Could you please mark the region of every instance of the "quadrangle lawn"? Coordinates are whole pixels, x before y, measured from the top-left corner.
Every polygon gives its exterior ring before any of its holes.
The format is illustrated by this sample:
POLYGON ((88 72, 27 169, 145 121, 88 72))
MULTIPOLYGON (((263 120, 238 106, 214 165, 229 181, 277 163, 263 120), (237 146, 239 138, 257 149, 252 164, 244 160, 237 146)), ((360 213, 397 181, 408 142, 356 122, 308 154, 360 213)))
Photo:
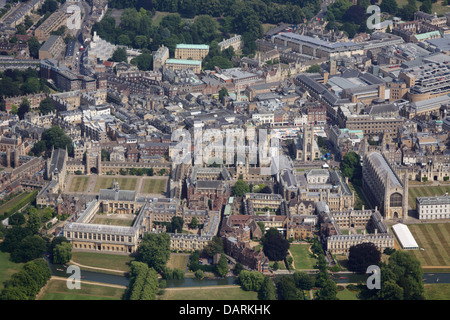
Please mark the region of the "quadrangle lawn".
POLYGON ((148 194, 160 194, 164 193, 167 181, 167 179, 155 178, 146 178, 143 182, 143 187, 142 185, 141 193, 148 194))
POLYGON ((312 257, 311 258, 311 253, 309 249, 311 245, 309 244, 291 244, 289 250, 291 253, 293 257, 294 261, 293 263, 296 270, 303 269, 313 269, 315 264, 316 264, 316 259, 312 257))
POLYGON ((96 184, 94 188, 94 192, 98 192, 101 189, 107 189, 112 187, 114 181, 118 181, 120 190, 135 190, 137 181, 137 178, 131 177, 105 177, 101 176, 97 178, 96 184))
POLYGON ((83 177, 79 176, 75 176, 74 178, 73 176, 72 182, 69 189, 69 192, 82 192, 86 191, 86 190, 88 183, 89 178, 84 176, 83 177))

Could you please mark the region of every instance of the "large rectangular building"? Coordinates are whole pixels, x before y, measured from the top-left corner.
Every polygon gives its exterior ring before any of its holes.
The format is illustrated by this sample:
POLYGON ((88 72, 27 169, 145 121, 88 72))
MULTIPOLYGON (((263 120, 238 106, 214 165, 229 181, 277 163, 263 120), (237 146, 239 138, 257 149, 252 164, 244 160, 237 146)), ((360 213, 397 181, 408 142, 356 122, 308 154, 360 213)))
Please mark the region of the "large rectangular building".
POLYGON ((201 71, 201 64, 202 62, 198 60, 194 60, 174 59, 167 59, 165 63, 165 67, 172 70, 181 70, 192 69, 194 73, 199 74, 201 71))
POLYGON ((450 196, 447 194, 442 196, 426 197, 416 197, 416 209, 420 220, 429 220, 450 219, 450 196))
POLYGON ((208 55, 209 51, 209 47, 208 45, 196 44, 178 44, 176 45, 175 54, 175 59, 181 59, 186 60, 190 59, 195 60, 202 60, 208 55))
POLYGON ((42 60, 55 58, 57 57, 63 52, 65 45, 64 41, 62 37, 57 35, 50 35, 50 36, 47 41, 43 44, 39 50, 39 59, 42 60))

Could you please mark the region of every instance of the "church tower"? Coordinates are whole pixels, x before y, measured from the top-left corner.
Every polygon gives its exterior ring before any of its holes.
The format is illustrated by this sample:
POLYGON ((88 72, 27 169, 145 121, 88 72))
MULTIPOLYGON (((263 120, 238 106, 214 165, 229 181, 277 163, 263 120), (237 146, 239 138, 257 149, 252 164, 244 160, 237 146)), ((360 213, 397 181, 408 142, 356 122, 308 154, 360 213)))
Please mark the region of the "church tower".
POLYGON ((303 129, 303 137, 302 141, 303 157, 302 161, 313 161, 315 157, 314 156, 315 153, 314 148, 314 125, 312 122, 310 125, 304 124, 303 129))

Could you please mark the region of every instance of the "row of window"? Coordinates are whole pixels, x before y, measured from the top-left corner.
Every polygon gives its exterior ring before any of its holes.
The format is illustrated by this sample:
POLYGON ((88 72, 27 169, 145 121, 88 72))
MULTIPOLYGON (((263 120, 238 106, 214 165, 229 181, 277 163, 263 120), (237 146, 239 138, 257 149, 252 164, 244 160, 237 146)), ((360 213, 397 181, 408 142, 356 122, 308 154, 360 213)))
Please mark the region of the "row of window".
POLYGON ((126 239, 127 241, 128 242, 132 242, 132 237, 130 236, 117 235, 103 234, 90 233, 78 232, 68 232, 67 231, 66 236, 69 240, 73 235, 73 239, 77 239, 96 240, 108 241, 121 242, 125 242, 126 239))

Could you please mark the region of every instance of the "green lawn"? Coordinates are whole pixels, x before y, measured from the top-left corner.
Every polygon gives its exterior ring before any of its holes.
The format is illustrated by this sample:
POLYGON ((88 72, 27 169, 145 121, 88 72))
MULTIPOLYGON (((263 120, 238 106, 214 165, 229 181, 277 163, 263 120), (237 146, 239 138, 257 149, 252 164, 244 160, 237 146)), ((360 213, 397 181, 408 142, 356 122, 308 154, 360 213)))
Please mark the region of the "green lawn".
POLYGON ((133 260, 133 258, 129 256, 125 255, 118 255, 101 253, 85 252, 73 252, 72 260, 82 265, 115 270, 129 272, 129 262, 133 260))
POLYGON ((160 179, 148 178, 144 180, 142 189, 142 193, 149 194, 160 194, 164 193, 167 180, 168 179, 160 179))
POLYGON ((311 257, 311 252, 309 251, 310 245, 311 244, 291 244, 290 247, 289 251, 290 251, 294 259, 293 263, 296 270, 303 269, 313 269, 315 264, 316 264, 316 258, 311 257))
POLYGON ((112 225, 115 226, 122 226, 131 227, 134 221, 134 219, 116 219, 112 218, 102 217, 96 216, 92 222, 94 224, 112 225))
POLYGON ((440 284, 424 284, 425 294, 426 301, 427 300, 449 300, 450 298, 450 284, 438 283, 440 284))
POLYGON ((337 296, 338 299, 341 300, 358 300, 357 296, 358 292, 349 291, 347 288, 343 288, 345 289, 341 291, 338 291, 337 296))
POLYGON ((426 197, 438 195, 437 196, 443 195, 447 192, 450 192, 450 185, 444 185, 446 186, 440 185, 442 186, 437 186, 415 187, 409 187, 408 190, 408 199, 410 207, 415 210, 416 208, 416 198, 419 197, 426 197))
POLYGON ((348 184, 350 189, 354 192, 355 196, 355 200, 354 207, 355 210, 361 210, 363 205, 364 205, 365 209, 369 209, 371 207, 370 206, 367 202, 361 189, 359 186, 355 186, 350 181, 348 184))
POLYGON ((186 268, 189 255, 171 253, 170 257, 166 265, 168 267, 172 269, 176 268, 184 271, 186 268))
POLYGON ((88 184, 89 177, 82 176, 74 176, 72 180, 72 184, 70 185, 69 192, 85 192, 88 184))
POLYGON ((432 223, 428 224, 416 224, 408 225, 409 228, 420 248, 424 248, 424 250, 415 250, 411 251, 420 262, 422 266, 450 266, 450 224, 446 223, 432 223))
POLYGON ((257 292, 251 291, 245 291, 238 286, 232 287, 217 286, 217 288, 184 289, 180 290, 176 290, 166 289, 164 294, 158 298, 161 300, 258 300, 257 296, 257 292))
POLYGON ((13 207, 24 198, 30 193, 28 193, 24 192, 16 196, 0 206, 0 215, 4 215, 5 211, 6 211, 13 207))
POLYGON ((126 289, 95 285, 91 284, 81 283, 81 287, 79 290, 75 289, 68 289, 65 281, 55 280, 50 280, 44 290, 43 294, 40 298, 40 300, 120 300, 124 293, 126 289))
POLYGON ((13 274, 18 272, 22 269, 23 263, 16 263, 12 262, 9 260, 10 254, 5 252, 0 252, 0 290, 3 289, 5 281, 10 279, 13 274))
POLYGON ((114 181, 118 181, 120 190, 135 190, 137 181, 137 178, 127 177, 98 177, 94 188, 94 192, 97 192, 101 189, 105 189, 112 188, 113 184, 114 181))

